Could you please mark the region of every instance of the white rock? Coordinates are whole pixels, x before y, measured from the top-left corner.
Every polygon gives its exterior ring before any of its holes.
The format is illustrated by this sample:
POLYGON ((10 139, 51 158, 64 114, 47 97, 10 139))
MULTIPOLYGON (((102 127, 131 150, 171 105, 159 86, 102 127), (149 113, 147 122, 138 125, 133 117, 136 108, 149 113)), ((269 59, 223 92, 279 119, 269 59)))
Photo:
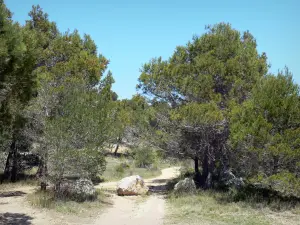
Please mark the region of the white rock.
POLYGON ((75 181, 66 180, 61 183, 60 185, 60 189, 59 191, 62 196, 67 197, 68 197, 77 201, 79 201, 92 200, 96 198, 96 192, 93 184, 91 180, 83 178, 81 178, 75 181))
POLYGON ((133 175, 135 176, 126 177, 121 180, 117 185, 117 194, 120 195, 140 195, 145 194, 147 193, 149 189, 145 184, 143 179, 138 175, 133 175))
POLYGON ((175 186, 174 188, 175 192, 194 192, 196 190, 196 186, 193 179, 189 178, 185 178, 184 180, 180 180, 175 186))

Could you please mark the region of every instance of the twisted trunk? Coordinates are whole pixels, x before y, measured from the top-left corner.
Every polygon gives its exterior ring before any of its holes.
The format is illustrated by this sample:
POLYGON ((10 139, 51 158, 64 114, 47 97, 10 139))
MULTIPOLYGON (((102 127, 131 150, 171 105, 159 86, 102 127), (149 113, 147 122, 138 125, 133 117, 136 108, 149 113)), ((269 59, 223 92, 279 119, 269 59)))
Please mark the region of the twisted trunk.
POLYGON ((116 145, 114 152, 115 157, 117 154, 117 152, 119 148, 119 146, 121 142, 121 137, 118 137, 116 145))
POLYGON ((7 157, 6 164, 2 181, 5 180, 10 180, 11 182, 15 182, 17 181, 18 165, 18 155, 16 146, 16 142, 14 140, 10 146, 10 150, 9 153, 7 157))
POLYGON ((37 178, 41 179, 41 183, 40 186, 42 191, 45 191, 46 189, 47 184, 46 183, 46 178, 48 173, 47 164, 47 153, 45 156, 40 158, 40 161, 38 170, 36 176, 37 178))

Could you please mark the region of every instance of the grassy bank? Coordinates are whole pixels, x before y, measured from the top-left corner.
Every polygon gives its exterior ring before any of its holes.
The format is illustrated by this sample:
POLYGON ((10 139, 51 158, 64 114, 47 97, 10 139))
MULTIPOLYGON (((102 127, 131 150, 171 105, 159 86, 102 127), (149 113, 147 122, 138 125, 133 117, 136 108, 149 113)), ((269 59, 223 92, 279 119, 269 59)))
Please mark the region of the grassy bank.
POLYGON ((106 158, 107 164, 106 169, 104 173, 100 176, 101 179, 105 181, 116 181, 124 177, 134 175, 140 175, 143 179, 159 176, 161 173, 161 169, 165 168, 171 165, 169 164, 171 163, 164 162, 160 162, 150 168, 140 168, 136 167, 133 159, 124 158, 120 157, 108 157, 106 158))
POLYGON ((167 206, 166 225, 173 224, 181 224, 198 225, 202 224, 207 225, 211 224, 222 225, 226 224, 247 225, 298 225, 300 222, 300 207, 299 205, 293 208, 284 210, 276 211, 267 206, 263 203, 236 202, 224 201, 225 193, 207 192, 201 191, 194 195, 177 196, 172 194, 167 198, 167 206))
POLYGON ((67 214, 83 214, 86 216, 91 216, 95 212, 99 213, 99 211, 103 210, 111 205, 111 203, 108 196, 97 189, 97 196, 96 200, 92 201, 79 202, 68 200, 59 200, 55 199, 53 192, 49 191, 44 192, 40 191, 35 192, 27 195, 27 199, 30 204, 34 207, 38 208, 42 208, 50 210, 54 210, 57 212, 67 214))

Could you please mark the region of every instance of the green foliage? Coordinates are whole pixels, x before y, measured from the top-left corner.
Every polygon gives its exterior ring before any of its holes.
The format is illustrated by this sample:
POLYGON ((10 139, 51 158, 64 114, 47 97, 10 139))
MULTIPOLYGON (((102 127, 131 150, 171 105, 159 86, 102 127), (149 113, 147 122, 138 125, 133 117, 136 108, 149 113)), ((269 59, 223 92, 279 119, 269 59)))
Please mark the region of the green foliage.
POLYGON ((258 183, 264 187, 268 187, 267 188, 271 187, 271 189, 279 193, 281 196, 286 197, 296 197, 300 198, 300 179, 294 174, 286 171, 282 171, 282 172, 269 176, 269 177, 264 174, 260 173, 256 177, 252 177, 250 180, 251 183, 258 183))
POLYGON ((274 190, 279 192, 284 196, 296 196, 300 198, 300 181, 299 177, 296 177, 296 175, 292 173, 286 172, 280 172, 282 173, 275 174, 268 177, 267 182, 271 185, 274 190))
POLYGON ((3 2, 0 2, 0 80, 0 148, 5 151, 9 144, 16 139, 19 134, 20 129, 24 126, 24 119, 22 115, 22 111, 25 105, 27 104, 35 90, 35 76, 32 71, 34 66, 35 59, 37 56, 35 52, 35 39, 17 24, 13 22, 11 18, 11 14, 3 2))
POLYGON ((210 124, 220 122, 225 119, 222 113, 222 112, 214 102, 208 103, 198 104, 193 102, 193 103, 186 104, 179 108, 172 111, 171 114, 171 120, 177 121, 181 121, 183 124, 192 125, 196 126, 200 124, 210 124))
POLYGON ((254 84, 267 73, 266 55, 257 53, 255 38, 248 32, 241 33, 233 28, 228 24, 221 23, 213 26, 208 26, 206 33, 201 36, 196 36, 185 46, 178 46, 173 54, 167 61, 160 58, 155 58, 143 66, 139 81, 138 88, 153 102, 155 122, 154 131, 149 137, 153 144, 173 155, 182 158, 191 158, 202 162, 204 180, 207 180, 205 187, 211 186, 211 179, 206 179, 229 165, 229 153, 227 144, 229 131, 228 118, 231 104, 239 104, 249 97, 254 84))
POLYGON ((139 175, 144 179, 158 176, 162 173, 160 169, 170 165, 162 164, 164 163, 159 163, 159 168, 152 169, 146 168, 140 168, 136 167, 134 161, 131 157, 122 159, 118 157, 106 157, 107 164, 106 165, 106 169, 103 174, 100 178, 105 180, 106 181, 117 181, 125 177, 135 175, 139 175))
POLYGON ((118 147, 121 144, 128 144, 131 146, 136 146, 142 141, 141 132, 145 131, 145 127, 147 127, 147 123, 149 122, 150 118, 148 111, 149 107, 146 101, 141 95, 136 95, 131 98, 133 99, 129 99, 118 100, 114 102, 113 119, 112 127, 114 132, 115 137, 113 141, 117 146, 114 153, 117 153, 118 147))
POLYGON ((230 25, 221 23, 214 26, 208 26, 208 32, 199 37, 195 36, 192 41, 185 46, 179 46, 173 55, 168 61, 164 61, 160 58, 154 59, 144 65, 141 75, 139 79, 140 83, 138 87, 145 93, 169 102, 174 104, 187 101, 191 101, 200 103, 212 101, 218 102, 232 99, 243 100, 248 94, 256 80, 267 72, 266 56, 258 54, 256 48, 256 42, 253 36, 249 32, 245 32, 241 35, 237 30, 232 29, 230 25))
POLYGON ((140 148, 135 148, 133 151, 135 161, 135 165, 138 167, 143 168, 148 168, 152 166, 156 163, 158 159, 157 160, 157 155, 155 151, 149 148, 145 147, 138 147, 140 148))
POLYGON ((57 29, 56 24, 48 20, 48 15, 38 6, 34 6, 29 14, 31 19, 26 22, 25 29, 33 34, 40 34, 37 42, 39 55, 34 73, 37 77, 37 94, 26 108, 26 115, 29 121, 25 132, 28 138, 32 139, 37 145, 36 151, 40 156, 43 168, 43 179, 49 179, 58 184, 66 176, 84 177, 93 178, 105 170, 105 160, 102 151, 104 147, 111 138, 112 132, 110 128, 112 109, 112 95, 111 86, 114 81, 110 71, 103 77, 109 61, 102 55, 97 55, 96 45, 89 35, 80 36, 78 31, 61 33, 57 29))
POLYGON ((60 106, 56 108, 56 115, 46 119, 45 127, 44 131, 46 142, 50 175, 57 179, 62 179, 63 176, 70 173, 82 177, 93 177, 103 172, 105 168, 105 160, 101 151, 106 141, 110 136, 109 123, 110 125, 109 112, 109 106, 110 102, 106 100, 104 93, 97 92, 96 90, 85 90, 85 87, 80 84, 73 83, 69 86, 66 86, 63 92, 63 97, 60 106))
POLYGON ((123 175, 125 172, 125 170, 130 168, 130 165, 125 162, 119 164, 115 167, 115 171, 117 172, 117 174, 123 175))
MULTIPOLYGON (((236 158, 240 158, 240 160, 236 160, 235 165, 237 170, 243 175, 247 177, 257 176, 263 173, 264 179, 271 179, 271 177, 287 172, 294 176, 299 177, 300 173, 300 168, 298 164, 300 156, 299 134, 300 117, 299 86, 293 83, 291 73, 287 69, 276 76, 269 75, 263 78, 254 88, 251 98, 242 105, 233 107, 231 118, 231 135, 230 140, 235 150, 236 158)), ((276 185, 271 182, 271 186, 276 189, 276 185)))

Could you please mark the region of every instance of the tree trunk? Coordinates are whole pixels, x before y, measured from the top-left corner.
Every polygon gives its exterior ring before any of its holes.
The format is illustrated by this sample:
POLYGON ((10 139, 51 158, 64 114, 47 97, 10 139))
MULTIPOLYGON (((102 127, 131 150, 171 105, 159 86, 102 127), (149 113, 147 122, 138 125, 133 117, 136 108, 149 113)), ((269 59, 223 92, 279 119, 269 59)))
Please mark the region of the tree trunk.
POLYGON ((199 167, 199 160, 197 156, 194 158, 194 166, 195 174, 198 175, 200 174, 199 167))
POLYGON ((117 152, 119 148, 119 142, 118 144, 117 142, 116 147, 114 151, 114 155, 117 156, 117 152))
POLYGON ((7 157, 5 168, 3 176, 1 180, 1 183, 5 180, 11 179, 10 178, 12 163, 12 153, 10 150, 9 153, 7 157))
POLYGON ((121 141, 121 139, 122 138, 118 137, 116 147, 114 151, 114 155, 117 156, 117 152, 119 148, 119 145, 121 141))
POLYGON ((11 182, 16 182, 17 178, 18 168, 18 157, 16 145, 15 141, 13 141, 10 147, 10 149, 6 162, 6 164, 4 172, 3 180, 11 180, 11 182))
POLYGON ((212 186, 212 172, 208 172, 208 175, 205 182, 204 188, 206 189, 210 189, 212 186))
POLYGON ((274 174, 278 173, 279 167, 279 157, 277 156, 273 156, 273 172, 272 170, 273 174, 274 174))
POLYGON ((13 163, 11 173, 11 182, 15 182, 17 181, 18 167, 18 158, 17 149, 14 143, 12 151, 13 153, 13 163))
POLYGON ((43 156, 45 157, 41 157, 38 170, 36 176, 37 178, 41 179, 40 188, 41 186, 41 191, 46 191, 46 185, 47 187, 46 178, 48 173, 47 166, 47 155, 43 156))
POLYGON ((209 158, 208 156, 208 152, 207 149, 204 153, 204 156, 202 164, 202 171, 201 186, 206 189, 208 189, 212 187, 212 180, 213 164, 209 158))
POLYGON ((208 156, 207 151, 205 151, 203 160, 202 165, 202 176, 204 180, 205 181, 208 175, 208 169, 209 171, 208 167, 209 165, 208 160, 208 156))
POLYGON ((39 161, 39 164, 38 169, 36 173, 36 178, 41 178, 43 176, 44 172, 44 163, 45 165, 44 160, 45 162, 44 157, 41 157, 39 161))
POLYGON ((209 189, 212 188, 213 175, 214 165, 213 161, 212 160, 208 158, 208 155, 206 158, 206 162, 205 165, 206 163, 205 167, 206 165, 205 171, 206 169, 204 180, 204 187, 205 189, 209 189))
POLYGON ((46 186, 47 186, 46 182, 43 182, 42 180, 41 185, 41 191, 46 191, 46 186))

